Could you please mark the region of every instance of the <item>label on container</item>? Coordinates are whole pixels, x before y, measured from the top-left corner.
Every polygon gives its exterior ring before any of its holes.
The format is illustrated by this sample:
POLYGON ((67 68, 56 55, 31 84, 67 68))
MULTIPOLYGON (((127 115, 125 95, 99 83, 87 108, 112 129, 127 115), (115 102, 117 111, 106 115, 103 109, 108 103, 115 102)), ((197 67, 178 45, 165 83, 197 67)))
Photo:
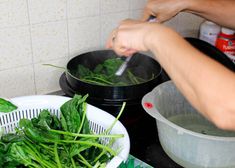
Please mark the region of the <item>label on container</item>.
POLYGON ((235 63, 235 38, 227 38, 219 36, 216 42, 216 47, 221 51, 224 53, 235 63))
POLYGON ((216 33, 212 33, 204 32, 202 31, 199 38, 202 40, 207 42, 214 46, 215 46, 215 44, 217 37, 218 34, 216 33))

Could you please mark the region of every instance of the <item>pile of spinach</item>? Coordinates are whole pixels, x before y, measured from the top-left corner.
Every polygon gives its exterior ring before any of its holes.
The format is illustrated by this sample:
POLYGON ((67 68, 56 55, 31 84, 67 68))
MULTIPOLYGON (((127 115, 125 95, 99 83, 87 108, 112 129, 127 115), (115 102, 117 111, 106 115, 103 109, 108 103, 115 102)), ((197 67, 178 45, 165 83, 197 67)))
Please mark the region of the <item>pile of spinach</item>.
POLYGON ((111 149, 111 145, 115 142, 115 139, 123 137, 123 134, 108 134, 120 116, 124 108, 125 102, 117 118, 105 132, 101 134, 96 134, 90 129, 88 120, 86 116, 86 101, 87 95, 83 97, 80 95, 75 95, 72 99, 63 104, 60 109, 61 110, 61 114, 60 118, 52 114, 46 109, 40 112, 39 116, 30 120, 28 119, 21 119, 15 133, 10 133, 3 135, 0 140, 0 167, 3 168, 27 167, 34 168, 73 168, 82 167, 92 168, 105 167, 106 163, 116 155, 117 155, 120 149, 116 150, 111 149), (101 138, 108 138, 107 144, 101 144, 101 138))
POLYGON ((91 70, 83 65, 79 64, 76 71, 70 73, 72 74, 76 77, 85 82, 101 85, 108 86, 124 86, 133 85, 145 82, 150 80, 154 78, 154 73, 151 78, 146 80, 133 74, 130 68, 127 68, 124 73, 120 76, 115 75, 116 72, 120 66, 124 61, 122 59, 118 58, 108 58, 110 59, 106 59, 103 63, 99 64, 92 70, 91 70))

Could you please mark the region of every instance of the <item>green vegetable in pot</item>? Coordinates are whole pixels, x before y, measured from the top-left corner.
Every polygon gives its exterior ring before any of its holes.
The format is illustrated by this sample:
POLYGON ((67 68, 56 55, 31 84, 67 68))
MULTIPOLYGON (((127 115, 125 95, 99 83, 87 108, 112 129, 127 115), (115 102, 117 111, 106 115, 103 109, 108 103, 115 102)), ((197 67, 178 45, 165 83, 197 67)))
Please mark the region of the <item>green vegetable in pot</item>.
POLYGON ((17 109, 17 106, 16 106, 9 101, 6 100, 2 98, 0 98, 0 112, 10 112, 17 109))
POLYGON ((72 99, 68 101, 61 106, 61 116, 59 119, 57 116, 53 115, 46 109, 40 112, 39 116, 30 120, 28 119, 21 119, 19 123, 19 127, 15 129, 16 133, 11 133, 3 135, 0 139, 0 167, 3 168, 23 167, 38 168, 70 168, 85 167, 90 168, 94 167, 101 168, 106 166, 106 163, 119 153, 119 149, 114 151, 111 147, 117 138, 122 138, 123 134, 108 134, 122 113, 125 105, 124 103, 119 115, 111 126, 104 133, 98 134, 94 134, 89 125, 89 122, 86 116, 86 102, 87 95, 83 97, 80 95, 75 95, 72 99), (100 140, 104 138, 108 139, 107 144, 102 144, 100 140))
POLYGON ((73 75, 83 81, 86 82, 99 85, 110 86, 121 86, 134 85, 148 81, 154 78, 154 74, 150 79, 144 79, 135 75, 130 68, 127 68, 123 75, 119 76, 115 75, 116 72, 121 65, 124 61, 122 59, 116 58, 112 58, 105 60, 102 64, 98 64, 93 70, 91 70, 83 65, 81 64, 78 65, 77 70, 70 72, 73 75))

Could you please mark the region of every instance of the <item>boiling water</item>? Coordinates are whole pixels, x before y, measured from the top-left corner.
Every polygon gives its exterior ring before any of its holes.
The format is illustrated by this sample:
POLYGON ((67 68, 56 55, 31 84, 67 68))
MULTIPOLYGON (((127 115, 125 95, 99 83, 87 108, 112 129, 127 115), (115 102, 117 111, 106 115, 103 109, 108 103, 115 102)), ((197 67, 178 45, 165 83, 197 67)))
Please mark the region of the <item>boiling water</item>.
POLYGON ((213 124, 204 118, 198 115, 189 114, 187 115, 183 114, 185 115, 178 115, 172 116, 168 118, 167 119, 172 122, 179 126, 192 131, 203 134, 216 136, 225 137, 235 137, 235 132, 230 131, 226 131, 219 129, 213 124))

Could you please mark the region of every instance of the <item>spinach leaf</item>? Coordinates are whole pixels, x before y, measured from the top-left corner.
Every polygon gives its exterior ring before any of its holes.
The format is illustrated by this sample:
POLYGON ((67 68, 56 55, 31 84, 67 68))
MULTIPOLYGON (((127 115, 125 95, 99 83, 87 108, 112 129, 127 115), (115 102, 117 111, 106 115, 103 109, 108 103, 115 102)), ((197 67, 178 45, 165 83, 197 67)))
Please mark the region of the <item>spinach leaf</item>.
POLYGON ((99 85, 110 86, 124 86, 137 84, 145 82, 152 79, 153 78, 148 79, 144 79, 138 76, 133 73, 131 68, 127 68, 127 70, 120 76, 115 75, 116 72, 120 66, 124 61, 122 59, 118 58, 109 58, 111 59, 107 59, 102 63, 97 65, 94 69, 90 69, 81 64, 77 65, 77 70, 73 70, 75 71, 70 73, 77 77, 81 80, 85 82, 91 83, 99 85))
POLYGON ((10 112, 17 109, 17 106, 13 104, 9 101, 6 100, 2 98, 0 98, 0 112, 10 112))
POLYGON ((83 133, 90 133, 89 125, 88 120, 85 114, 86 110, 85 108, 86 104, 85 101, 88 96, 89 95, 85 95, 83 98, 81 95, 75 95, 72 99, 62 105, 60 109, 61 111, 61 119, 62 129, 69 132, 76 133, 80 133, 80 131, 83 133))
POLYGON ((43 129, 60 129, 61 127, 60 121, 59 120, 57 116, 51 114, 48 110, 45 109, 41 111, 38 117, 39 118, 35 118, 31 119, 31 121, 33 125, 33 126, 38 127, 44 128, 43 127, 45 128, 43 129))
POLYGON ((21 135, 13 133, 8 133, 10 134, 6 134, 1 137, 1 141, 4 143, 9 143, 12 142, 10 143, 15 142, 21 141, 25 138, 21 135))
POLYGON ((26 137, 35 142, 40 143, 38 142, 48 143, 52 143, 56 141, 60 140, 60 135, 53 133, 49 132, 49 130, 47 129, 45 129, 44 124, 41 128, 39 125, 35 126, 33 124, 30 120, 26 119, 21 119, 19 123, 19 126, 23 131, 26 137))

